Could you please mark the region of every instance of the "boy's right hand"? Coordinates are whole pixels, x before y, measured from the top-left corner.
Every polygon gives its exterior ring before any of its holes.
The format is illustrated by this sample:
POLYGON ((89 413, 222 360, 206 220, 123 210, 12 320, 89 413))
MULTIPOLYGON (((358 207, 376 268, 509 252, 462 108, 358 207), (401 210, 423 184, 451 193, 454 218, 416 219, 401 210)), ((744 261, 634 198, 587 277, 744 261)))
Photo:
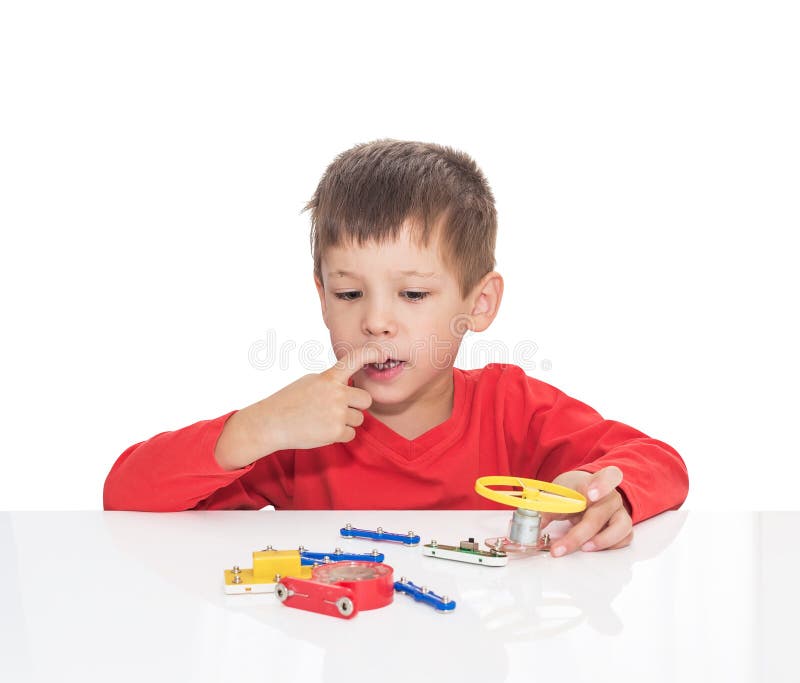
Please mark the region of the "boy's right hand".
POLYGON ((355 438, 355 429, 364 422, 363 412, 372 404, 372 397, 366 390, 348 386, 348 379, 366 364, 386 361, 387 353, 374 346, 365 346, 347 353, 332 367, 322 372, 305 375, 274 394, 232 415, 227 422, 216 445, 215 456, 222 469, 231 470, 244 467, 264 456, 279 450, 315 448, 337 442, 347 442, 355 438))

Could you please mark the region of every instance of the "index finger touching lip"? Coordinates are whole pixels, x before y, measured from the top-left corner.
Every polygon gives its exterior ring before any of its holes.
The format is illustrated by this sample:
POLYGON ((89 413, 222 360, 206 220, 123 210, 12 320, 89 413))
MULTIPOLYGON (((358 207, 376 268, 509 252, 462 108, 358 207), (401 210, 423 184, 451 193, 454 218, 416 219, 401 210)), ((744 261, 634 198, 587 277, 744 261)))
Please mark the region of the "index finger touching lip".
POLYGON ((370 345, 350 350, 331 367, 327 372, 339 381, 346 384, 350 377, 360 370, 365 364, 383 362, 386 357, 386 352, 375 346, 368 346, 370 345))

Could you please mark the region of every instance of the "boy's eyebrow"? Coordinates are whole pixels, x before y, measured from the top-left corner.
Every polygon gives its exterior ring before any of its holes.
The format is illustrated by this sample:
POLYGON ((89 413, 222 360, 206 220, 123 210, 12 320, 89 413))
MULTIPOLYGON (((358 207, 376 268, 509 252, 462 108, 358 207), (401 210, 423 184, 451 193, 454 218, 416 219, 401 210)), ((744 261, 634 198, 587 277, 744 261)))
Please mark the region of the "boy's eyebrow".
MULTIPOLYGON (((416 276, 426 278, 436 278, 440 277, 436 272, 423 272, 415 270, 403 270, 401 271, 396 271, 403 276, 416 276)), ((349 277, 358 278, 358 275, 349 271, 343 270, 330 271, 328 275, 330 277, 349 277)))

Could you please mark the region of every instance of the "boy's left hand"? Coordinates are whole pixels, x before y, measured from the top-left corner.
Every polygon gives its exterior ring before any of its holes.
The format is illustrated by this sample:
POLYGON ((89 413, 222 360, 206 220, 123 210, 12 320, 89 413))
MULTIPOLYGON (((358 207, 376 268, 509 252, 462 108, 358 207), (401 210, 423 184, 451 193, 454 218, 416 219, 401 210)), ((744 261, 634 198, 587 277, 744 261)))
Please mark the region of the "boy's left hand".
POLYGON ((570 521, 573 525, 566 535, 553 541, 551 548, 552 556, 557 557, 571 553, 579 548, 586 551, 620 548, 630 544, 633 536, 633 526, 631 517, 622 495, 616 488, 623 480, 622 470, 615 466, 608 466, 593 474, 583 471, 568 471, 555 478, 553 483, 568 487, 579 492, 587 498, 587 508, 579 513, 558 515, 542 513, 541 530, 554 520, 563 519, 570 521))

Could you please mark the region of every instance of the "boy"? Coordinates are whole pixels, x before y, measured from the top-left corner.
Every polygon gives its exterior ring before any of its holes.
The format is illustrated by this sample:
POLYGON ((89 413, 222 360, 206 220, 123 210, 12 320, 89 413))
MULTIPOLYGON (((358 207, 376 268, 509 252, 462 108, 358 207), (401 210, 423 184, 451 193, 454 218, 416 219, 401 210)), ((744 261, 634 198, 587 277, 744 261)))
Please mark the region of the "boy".
POLYGON ((173 432, 160 434, 123 452, 109 473, 104 490, 105 509, 161 510, 259 508, 271 503, 278 509, 490 509, 499 507, 474 493, 474 480, 483 475, 509 475, 554 481, 587 495, 587 510, 571 517, 574 527, 552 547, 552 555, 620 547, 631 543, 633 523, 682 504, 688 489, 687 471, 676 450, 621 423, 604 420, 594 410, 508 364, 491 364, 482 369, 463 371, 452 366, 464 333, 485 331, 497 314, 503 294, 503 279, 495 270, 496 213, 490 186, 473 160, 465 154, 435 144, 382 140, 346 150, 329 166, 310 202, 315 285, 338 363, 324 372, 305 376, 272 395, 244 409, 173 432))

